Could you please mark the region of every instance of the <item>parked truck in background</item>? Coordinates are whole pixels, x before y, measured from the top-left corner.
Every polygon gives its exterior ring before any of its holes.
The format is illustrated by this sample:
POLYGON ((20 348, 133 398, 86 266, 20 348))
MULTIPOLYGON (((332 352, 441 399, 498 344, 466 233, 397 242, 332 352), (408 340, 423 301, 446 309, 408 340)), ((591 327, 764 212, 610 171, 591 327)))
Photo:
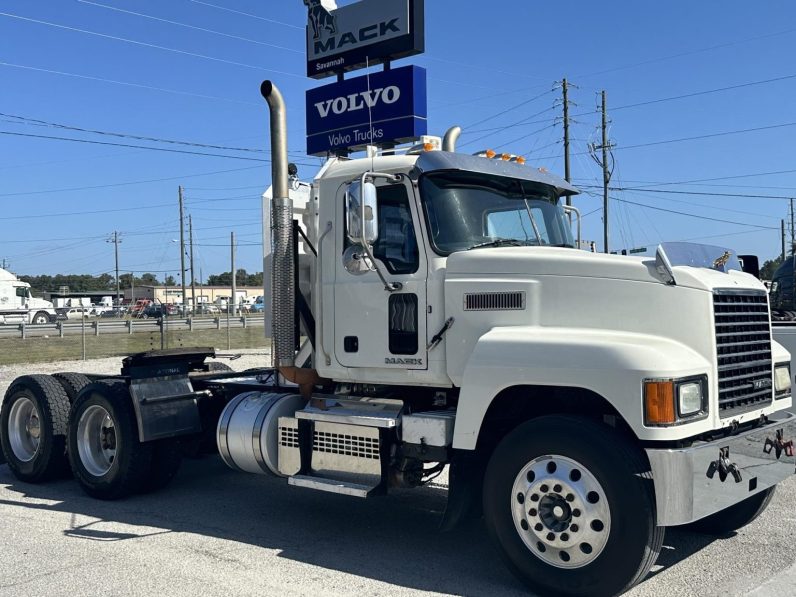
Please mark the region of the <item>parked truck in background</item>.
POLYGON ((43 324, 52 322, 56 320, 56 312, 52 303, 32 296, 31 285, 20 280, 13 274, 4 269, 0 269, 0 324, 43 324))
POLYGON ((766 509, 777 484, 794 473, 790 354, 772 339, 767 291, 759 281, 741 271, 731 250, 679 243, 661 245, 654 258, 598 254, 578 250, 563 199, 578 192, 567 181, 525 164, 522 158, 490 152, 468 155, 454 152, 458 128, 418 146, 360 159, 330 158, 308 185, 310 197, 295 220, 287 155, 286 110, 277 87, 266 81, 261 90, 270 108, 272 184, 265 297, 273 324, 274 366, 245 374, 219 372, 206 362, 213 350, 169 350, 131 355, 116 378, 29 375, 14 380, 5 397, 0 418, 0 443, 12 472, 26 482, 43 482, 69 467, 87 494, 110 500, 162 487, 177 473, 181 445, 213 444, 233 470, 283 477, 290 486, 352 496, 351 507, 397 488, 420 488, 449 467, 448 505, 440 525, 449 529, 466 517, 483 515, 488 532, 509 569, 539 594, 610 595, 621 593, 644 579, 660 552, 666 527, 683 525, 721 535, 744 526, 766 509), (304 250, 299 261, 299 226, 304 250))

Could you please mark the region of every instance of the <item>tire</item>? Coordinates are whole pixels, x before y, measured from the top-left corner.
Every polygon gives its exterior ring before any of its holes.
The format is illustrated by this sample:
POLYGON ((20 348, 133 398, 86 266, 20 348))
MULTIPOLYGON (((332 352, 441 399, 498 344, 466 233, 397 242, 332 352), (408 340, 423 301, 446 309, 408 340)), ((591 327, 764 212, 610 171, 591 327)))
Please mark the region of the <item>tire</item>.
POLYGON ((98 499, 115 500, 146 490, 152 462, 153 444, 139 442, 136 418, 129 390, 125 382, 116 380, 92 382, 81 391, 71 409, 68 442, 68 453, 73 474, 87 494, 98 499))
POLYGON ((65 476, 69 471, 66 453, 66 440, 69 410, 69 400, 61 385, 48 375, 31 375, 17 378, 6 392, 0 416, 0 441, 4 458, 15 476, 23 482, 37 483, 65 476))
POLYGON ((70 404, 74 403, 80 391, 91 383, 93 381, 85 375, 79 373, 63 372, 53 374, 52 377, 58 381, 66 393, 70 404))
POLYGON ((155 491, 163 488, 169 484, 176 475, 181 465, 183 452, 181 442, 175 439, 163 439, 152 443, 153 452, 150 472, 145 484, 145 491, 155 491))
POLYGON ((770 503, 777 487, 771 487, 756 494, 726 509, 685 526, 689 530, 699 533, 718 536, 725 536, 747 525, 760 516, 770 503))
POLYGON ((47 312, 40 311, 35 314, 32 320, 32 325, 41 325, 45 324, 50 323, 50 316, 47 312))
POLYGON ((642 452, 617 432, 582 417, 547 416, 521 424, 498 445, 487 467, 483 493, 484 513, 488 531, 504 561, 515 575, 538 594, 588 595, 593 596, 621 594, 644 578, 660 553, 665 528, 656 526, 654 490, 648 466, 642 452))

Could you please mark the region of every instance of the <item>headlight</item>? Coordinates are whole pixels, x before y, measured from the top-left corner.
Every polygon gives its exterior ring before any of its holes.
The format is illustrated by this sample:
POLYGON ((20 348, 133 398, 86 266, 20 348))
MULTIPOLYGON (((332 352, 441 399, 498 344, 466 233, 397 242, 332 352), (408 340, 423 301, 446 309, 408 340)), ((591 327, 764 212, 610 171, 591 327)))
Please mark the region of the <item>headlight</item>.
POLYGON ((680 416, 688 416, 698 413, 702 408, 703 402, 702 383, 699 381, 685 382, 678 385, 678 408, 680 416))
POLYGON ((775 391, 778 399, 784 397, 791 393, 791 386, 790 369, 789 364, 778 364, 775 369, 774 379, 775 391))
POLYGON ((650 426, 669 426, 689 422, 707 415, 707 376, 702 376, 679 379, 648 379, 644 381, 644 391, 645 425, 650 426))

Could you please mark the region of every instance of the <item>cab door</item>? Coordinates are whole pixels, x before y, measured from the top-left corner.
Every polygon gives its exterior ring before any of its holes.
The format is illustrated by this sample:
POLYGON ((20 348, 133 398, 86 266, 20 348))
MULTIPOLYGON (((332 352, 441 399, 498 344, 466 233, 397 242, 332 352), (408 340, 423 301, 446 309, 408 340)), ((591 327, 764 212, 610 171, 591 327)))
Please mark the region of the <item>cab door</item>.
POLYGON ((338 226, 335 292, 335 355, 338 362, 345 367, 400 369, 426 369, 426 298, 427 260, 420 233, 420 214, 410 181, 399 182, 376 180, 378 237, 371 247, 376 262, 388 283, 401 286, 398 290, 388 291, 376 271, 370 268, 362 246, 349 240, 344 226, 338 226))

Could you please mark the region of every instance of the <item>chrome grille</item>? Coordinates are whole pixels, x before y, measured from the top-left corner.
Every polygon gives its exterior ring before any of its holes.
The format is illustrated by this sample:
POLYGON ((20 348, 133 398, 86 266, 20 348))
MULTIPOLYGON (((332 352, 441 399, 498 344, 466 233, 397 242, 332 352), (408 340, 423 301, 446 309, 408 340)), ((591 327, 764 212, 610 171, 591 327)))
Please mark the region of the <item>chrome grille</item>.
POLYGON ((722 418, 764 407, 772 401, 772 365, 770 319, 767 295, 761 291, 716 290, 714 294, 714 314, 716 330, 719 392, 719 411, 722 418))

